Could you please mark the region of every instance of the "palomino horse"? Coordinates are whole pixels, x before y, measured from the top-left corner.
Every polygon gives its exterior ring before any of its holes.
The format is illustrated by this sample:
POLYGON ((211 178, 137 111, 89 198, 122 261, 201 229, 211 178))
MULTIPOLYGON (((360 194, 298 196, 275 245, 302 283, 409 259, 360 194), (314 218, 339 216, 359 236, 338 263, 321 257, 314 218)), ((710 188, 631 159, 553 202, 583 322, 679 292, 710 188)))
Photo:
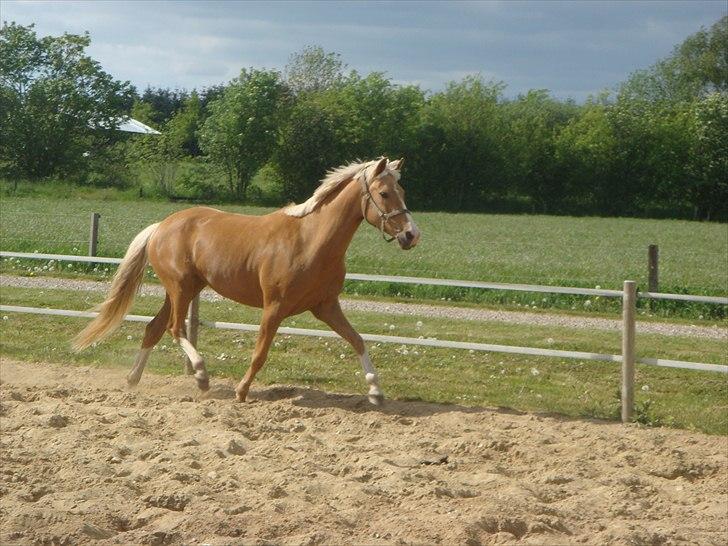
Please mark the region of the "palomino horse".
POLYGON ((236 389, 236 400, 244 401, 254 378, 265 362, 271 342, 280 324, 287 317, 309 310, 352 345, 360 359, 369 388, 369 400, 376 405, 383 399, 377 376, 362 339, 344 316, 338 298, 345 279, 345 253, 362 219, 380 229, 385 240, 397 240, 402 249, 410 249, 418 243, 420 233, 404 203, 404 191, 398 183, 403 160, 389 161, 383 158, 371 162, 349 164, 329 172, 310 199, 301 204, 289 206, 265 216, 246 216, 204 207, 192 208, 175 213, 160 222, 147 227, 134 238, 114 278, 107 299, 98 307, 99 315, 74 339, 74 349, 80 350, 111 333, 121 323, 142 281, 147 262, 151 264, 166 291, 165 303, 147 326, 139 354, 127 380, 132 387, 139 382, 150 352, 167 329, 190 359, 198 386, 202 390, 209 389, 209 379, 202 357, 186 337, 185 318, 189 304, 206 285, 221 295, 240 303, 264 309, 250 367, 236 389))

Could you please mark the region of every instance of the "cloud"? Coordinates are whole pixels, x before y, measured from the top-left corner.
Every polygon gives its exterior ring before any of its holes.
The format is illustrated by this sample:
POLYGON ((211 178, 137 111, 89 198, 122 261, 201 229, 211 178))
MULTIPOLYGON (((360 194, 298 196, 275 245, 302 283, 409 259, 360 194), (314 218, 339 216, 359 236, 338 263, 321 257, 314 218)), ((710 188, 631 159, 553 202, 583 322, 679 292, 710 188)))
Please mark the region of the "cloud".
POLYGON ((724 3, 707 1, 679 2, 359 2, 23 2, 3 0, 1 17, 24 24, 35 22, 40 35, 90 31, 92 39, 91 54, 113 75, 143 88, 147 85, 190 88, 222 83, 236 76, 243 67, 283 69, 291 54, 313 43, 340 54, 349 67, 363 73, 385 71, 395 82, 414 83, 426 89, 439 90, 448 82, 475 73, 506 82, 510 96, 535 88, 549 88, 556 96, 583 99, 595 90, 616 85, 635 69, 649 66, 702 25, 710 25, 724 13, 724 3))

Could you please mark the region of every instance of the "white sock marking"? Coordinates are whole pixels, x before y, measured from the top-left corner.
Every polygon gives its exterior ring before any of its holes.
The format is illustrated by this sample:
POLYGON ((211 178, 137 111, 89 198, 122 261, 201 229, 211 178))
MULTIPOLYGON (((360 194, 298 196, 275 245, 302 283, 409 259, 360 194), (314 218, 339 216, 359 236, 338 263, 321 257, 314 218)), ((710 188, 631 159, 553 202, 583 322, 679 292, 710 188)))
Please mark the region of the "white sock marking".
POLYGON ((364 352, 360 357, 361 364, 365 374, 366 383, 370 386, 369 393, 371 395, 376 395, 381 396, 381 391, 379 386, 377 373, 371 361, 366 348, 364 352))

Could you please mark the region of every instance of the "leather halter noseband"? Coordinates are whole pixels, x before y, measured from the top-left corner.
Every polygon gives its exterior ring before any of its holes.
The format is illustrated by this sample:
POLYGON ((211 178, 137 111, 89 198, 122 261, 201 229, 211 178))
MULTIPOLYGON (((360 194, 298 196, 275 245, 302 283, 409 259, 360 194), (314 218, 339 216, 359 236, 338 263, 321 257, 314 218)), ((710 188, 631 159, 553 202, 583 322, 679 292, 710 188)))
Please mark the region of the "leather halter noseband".
MULTIPOLYGON (((380 231, 385 242, 391 242, 396 239, 396 235, 388 238, 384 228, 391 218, 403 214, 411 213, 408 209, 398 209, 388 212, 383 211, 378 205, 374 199, 369 189, 369 185, 366 179, 366 173, 362 173, 359 179, 362 185, 362 211, 364 219, 366 219, 366 214, 369 201, 375 206, 380 218, 380 231)), ((397 234, 401 233, 400 229, 397 234)))

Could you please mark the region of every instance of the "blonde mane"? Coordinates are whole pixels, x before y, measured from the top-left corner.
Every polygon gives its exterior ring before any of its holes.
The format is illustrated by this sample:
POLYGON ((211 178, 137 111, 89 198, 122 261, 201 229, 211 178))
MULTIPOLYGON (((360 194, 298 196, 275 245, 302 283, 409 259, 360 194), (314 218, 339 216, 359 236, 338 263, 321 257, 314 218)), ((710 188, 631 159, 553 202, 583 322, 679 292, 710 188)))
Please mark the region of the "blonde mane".
MULTIPOLYGON (((290 205, 283 209, 284 213, 290 216, 297 217, 303 217, 311 213, 322 203, 324 199, 346 181, 353 179, 358 180, 362 175, 366 177, 366 181, 370 182, 371 169, 379 163, 380 159, 364 162, 357 162, 347 165, 343 165, 326 173, 319 186, 310 198, 303 203, 290 205)), ((399 180, 400 175, 397 169, 398 161, 388 162, 386 169, 380 175, 390 174, 399 180)))

